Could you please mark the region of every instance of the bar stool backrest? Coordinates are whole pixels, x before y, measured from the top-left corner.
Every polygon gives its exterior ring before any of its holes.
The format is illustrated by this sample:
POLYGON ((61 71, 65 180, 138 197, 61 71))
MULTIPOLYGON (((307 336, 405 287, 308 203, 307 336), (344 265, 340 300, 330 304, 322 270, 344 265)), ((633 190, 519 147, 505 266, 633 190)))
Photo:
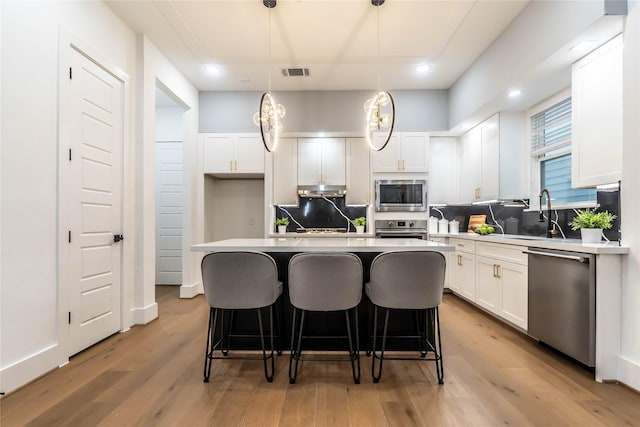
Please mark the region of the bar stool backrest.
POLYGON ((330 311, 347 310, 355 307, 361 302, 363 286, 363 278, 362 263, 356 255, 349 253, 301 253, 293 256, 290 261, 289 266, 288 283, 290 299, 293 306, 300 309, 311 311, 330 311))
POLYGON ((446 263, 444 255, 438 252, 416 251, 398 251, 382 253, 373 260, 370 272, 370 282, 367 286, 367 293, 372 302, 380 307, 402 309, 425 309, 435 307, 441 303, 443 292, 446 263))
POLYGON ((244 309, 265 307, 274 303, 280 294, 281 282, 278 282, 277 269, 274 259, 266 254, 258 252, 222 252, 207 254, 202 261, 202 273, 205 297, 211 307, 225 309, 244 309))

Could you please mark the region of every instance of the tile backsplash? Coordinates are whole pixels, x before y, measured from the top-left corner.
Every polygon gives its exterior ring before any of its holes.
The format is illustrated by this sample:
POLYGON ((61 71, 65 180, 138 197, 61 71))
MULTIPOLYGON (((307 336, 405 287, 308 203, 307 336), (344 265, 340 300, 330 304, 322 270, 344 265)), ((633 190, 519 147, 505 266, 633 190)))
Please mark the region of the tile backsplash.
MULTIPOLYGON (((466 232, 470 215, 486 215, 486 223, 493 225, 497 224, 503 227, 505 234, 514 234, 538 236, 546 236, 546 220, 540 223, 538 211, 526 211, 526 207, 510 206, 500 203, 494 203, 490 205, 445 206, 437 208, 444 214, 445 219, 459 221, 460 232, 466 232), (492 210, 495 221, 492 219, 491 212, 492 210)), ((620 233, 619 190, 602 190, 597 192, 598 211, 608 211, 616 216, 611 230, 604 230, 605 236, 612 241, 620 239, 620 233)), ((568 224, 577 215, 573 209, 553 209, 552 201, 552 219, 557 221, 562 231, 567 238, 580 238, 580 230, 572 231, 568 224)), ((442 215, 431 207, 430 215, 440 219, 442 215)), ((547 215, 546 204, 542 212, 547 215)), ((557 237, 563 236, 559 233, 557 237)), ((498 228, 496 232, 501 232, 498 228)))
MULTIPOLYGON (((337 208, 347 217, 352 220, 358 217, 366 216, 367 207, 353 207, 345 206, 345 197, 327 197, 328 201, 322 198, 299 197, 299 207, 282 207, 276 206, 276 217, 279 218, 291 216, 305 228, 345 228, 349 227, 347 231, 355 231, 354 226, 347 221, 338 211, 337 208), (335 207, 330 203, 332 202, 336 205, 335 207), (285 213, 284 208, 289 214, 285 213)), ((287 230, 289 232, 295 232, 299 227, 294 221, 290 220, 287 230)), ((364 230, 368 231, 369 223, 364 230)))

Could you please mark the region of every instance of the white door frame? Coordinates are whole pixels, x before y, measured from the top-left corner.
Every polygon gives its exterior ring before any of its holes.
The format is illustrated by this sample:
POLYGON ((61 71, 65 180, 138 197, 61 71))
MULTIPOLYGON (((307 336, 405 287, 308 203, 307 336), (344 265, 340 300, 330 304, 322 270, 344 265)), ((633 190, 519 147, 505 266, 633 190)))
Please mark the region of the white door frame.
POLYGON ((57 280, 58 298, 58 321, 59 341, 58 350, 59 365, 67 364, 70 354, 70 339, 68 323, 68 313, 70 309, 69 278, 63 276, 68 270, 61 267, 69 261, 67 233, 68 226, 64 219, 69 216, 60 200, 61 191, 67 188, 66 175, 61 166, 64 159, 68 157, 68 147, 66 143, 70 132, 68 112, 69 95, 67 90, 72 49, 84 56, 123 83, 123 126, 122 169, 121 208, 123 236, 130 239, 123 242, 122 249, 120 281, 121 287, 120 307, 121 311, 120 331, 128 330, 131 324, 129 310, 124 309, 131 305, 132 266, 128 266, 125 260, 133 258, 134 249, 133 228, 127 214, 130 203, 125 191, 133 177, 127 172, 131 168, 128 154, 130 143, 129 77, 124 71, 78 37, 61 28, 59 50, 59 67, 58 122, 59 126, 58 135, 58 237, 58 276, 57 280))

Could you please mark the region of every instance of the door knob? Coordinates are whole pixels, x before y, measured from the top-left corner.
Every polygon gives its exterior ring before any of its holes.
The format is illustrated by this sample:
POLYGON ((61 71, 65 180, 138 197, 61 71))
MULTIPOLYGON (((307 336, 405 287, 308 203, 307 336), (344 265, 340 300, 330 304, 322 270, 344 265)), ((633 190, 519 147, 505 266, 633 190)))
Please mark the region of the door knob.
POLYGON ((124 238, 122 234, 115 234, 113 239, 114 243, 117 243, 123 240, 124 238))

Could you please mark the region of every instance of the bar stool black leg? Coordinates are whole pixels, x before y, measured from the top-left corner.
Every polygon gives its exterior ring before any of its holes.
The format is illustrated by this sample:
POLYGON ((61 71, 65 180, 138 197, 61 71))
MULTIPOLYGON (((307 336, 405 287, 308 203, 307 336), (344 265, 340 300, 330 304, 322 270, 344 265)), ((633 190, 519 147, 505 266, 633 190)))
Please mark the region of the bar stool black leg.
MULTIPOLYGON (((261 311, 260 307, 257 309, 258 315, 258 320, 260 332, 260 337, 263 359, 265 377, 269 383, 273 381, 273 375, 274 369, 273 362, 274 364, 273 357, 273 339, 271 339, 271 353, 270 355, 272 367, 271 371, 271 375, 269 375, 267 364, 267 358, 264 340, 264 332, 261 311)), ((270 312, 270 323, 272 327, 272 325, 271 314, 270 312)))
POLYGON ((438 379, 439 384, 444 384, 444 371, 443 362, 442 347, 440 330, 439 313, 439 307, 435 307, 435 309, 430 309, 435 311, 435 326, 437 337, 437 348, 435 352, 436 358, 436 367, 438 379))
MULTIPOLYGON (((277 351, 277 355, 280 356, 283 354, 282 336, 281 325, 281 319, 282 301, 281 303, 282 298, 279 298, 276 302, 275 317, 275 321, 277 330, 278 344, 277 351)), ((272 337, 273 339, 273 329, 271 329, 272 337)))
POLYGON ((421 321, 421 316, 422 310, 414 310, 414 315, 418 336, 418 346, 421 358, 425 358, 428 353, 428 345, 426 349, 425 349, 424 345, 427 341, 427 329, 425 329, 424 334, 420 326, 422 322, 421 321))
POLYGON ((208 325, 207 337, 207 341, 205 354, 204 373, 204 377, 203 382, 207 383, 209 381, 211 369, 213 353, 213 350, 215 346, 215 331, 217 316, 217 309, 210 308, 210 313, 208 325))
MULTIPOLYGON (((355 383, 358 384, 360 383, 360 375, 359 356, 357 352, 358 351, 354 351, 350 321, 349 316, 349 310, 345 310, 345 316, 347 328, 347 332, 349 344, 350 357, 352 370, 352 375, 355 383), (357 374, 356 373, 355 362, 357 361, 358 365, 357 374)), ((357 317, 355 321, 357 322, 357 317)))
MULTIPOLYGON (((372 365, 372 374, 374 383, 378 383, 380 379, 382 370, 382 366, 384 358, 384 354, 386 343, 387 332, 389 320, 389 313, 390 309, 386 309, 385 316, 385 320, 383 330, 382 345, 379 357, 376 355, 375 346, 373 350, 372 365), (375 359, 379 359, 379 364, 377 376, 375 373, 375 359)), ((377 310, 375 316, 377 323, 377 310)))
MULTIPOLYGON (((301 355, 301 343, 303 334, 305 314, 305 310, 301 310, 300 322, 300 326, 298 335, 297 340, 297 346, 295 352, 292 345, 289 370, 289 383, 292 384, 296 383, 299 362, 301 355), (295 364, 292 376, 292 363, 295 358, 295 364)), ((295 320, 294 322, 294 330, 292 334, 292 343, 293 341, 293 336, 295 333, 295 320)))

